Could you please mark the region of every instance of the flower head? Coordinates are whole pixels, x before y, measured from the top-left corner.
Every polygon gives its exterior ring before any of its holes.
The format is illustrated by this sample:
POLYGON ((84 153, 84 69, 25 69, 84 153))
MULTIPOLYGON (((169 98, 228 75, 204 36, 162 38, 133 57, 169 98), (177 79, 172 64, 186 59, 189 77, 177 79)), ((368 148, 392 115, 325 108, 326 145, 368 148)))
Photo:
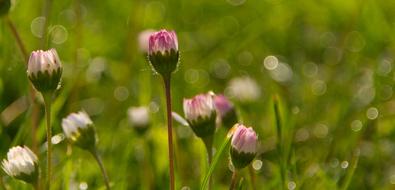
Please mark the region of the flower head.
POLYGON ((10 149, 7 154, 7 158, 2 161, 2 167, 5 172, 10 176, 24 181, 28 183, 33 183, 37 182, 38 178, 38 160, 37 156, 27 147, 25 146, 23 147, 17 146, 10 149))
POLYGON ((218 95, 214 96, 214 101, 215 107, 217 111, 219 118, 222 124, 223 125, 228 128, 232 127, 237 121, 237 115, 234 106, 230 100, 226 97, 223 95, 218 95))
POLYGON ((168 31, 163 29, 159 31, 152 34, 149 38, 149 54, 154 54, 159 52, 162 54, 169 53, 173 49, 176 53, 178 50, 178 42, 176 34, 174 31, 168 31))
POLYGON ((144 53, 148 53, 149 49, 149 41, 150 37, 155 31, 151 29, 146 29, 148 30, 141 31, 138 36, 138 46, 140 51, 144 53))
POLYGON ((95 131, 93 125, 93 123, 89 117, 88 114, 83 111, 81 111, 77 113, 72 113, 62 120, 62 127, 66 137, 68 139, 73 143, 74 143, 78 146, 84 149, 91 149, 95 147, 96 143, 96 136, 95 131))
POLYGON ((243 168, 249 164, 254 158, 257 152, 257 142, 258 138, 254 130, 250 127, 248 127, 248 128, 241 124, 237 124, 233 127, 236 127, 231 140, 231 147, 230 149, 231 159, 234 166, 239 169, 243 168))
POLYGON ((62 71, 62 66, 59 58, 57 53, 55 49, 49 49, 51 50, 44 51, 40 50, 32 52, 28 63, 28 68, 27 73, 28 77, 33 84, 36 89, 41 92, 53 91, 57 89, 60 82, 62 71))
POLYGON ((168 31, 163 29, 159 31, 152 34, 149 38, 148 58, 154 71, 160 74, 164 77, 169 77, 177 68, 179 60, 178 42, 176 34, 174 31, 168 31))
POLYGON ((149 111, 148 107, 144 106, 140 106, 142 107, 130 107, 128 110, 128 117, 129 121, 131 124, 138 132, 143 133, 145 132, 147 128, 150 124, 150 120, 149 111))
POLYGON ((260 88, 256 82, 256 81, 249 77, 239 77, 231 80, 227 88, 229 93, 229 96, 234 98, 243 103, 253 102, 254 101, 260 97, 260 88))
POLYGON ((183 106, 185 117, 189 124, 192 128, 196 134, 196 135, 200 137, 208 135, 212 135, 215 131, 215 123, 216 113, 215 106, 213 98, 214 94, 210 92, 209 93, 196 95, 196 96, 190 99, 184 99, 183 106))

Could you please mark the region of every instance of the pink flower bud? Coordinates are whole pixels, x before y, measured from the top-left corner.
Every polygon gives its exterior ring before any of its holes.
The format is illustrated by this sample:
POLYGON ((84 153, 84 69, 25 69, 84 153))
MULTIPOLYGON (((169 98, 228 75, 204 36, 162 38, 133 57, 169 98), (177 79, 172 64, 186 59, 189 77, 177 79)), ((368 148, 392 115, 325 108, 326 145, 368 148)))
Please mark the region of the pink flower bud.
POLYGON ((168 31, 163 29, 158 32, 153 33, 150 37, 149 40, 149 54, 152 55, 152 54, 160 52, 161 54, 165 54, 166 52, 170 53, 171 50, 178 51, 178 42, 176 34, 174 31, 168 31))
POLYGON ((51 50, 44 51, 40 50, 32 52, 28 63, 28 68, 27 73, 28 77, 33 84, 36 89, 41 92, 53 91, 57 89, 60 82, 62 71, 62 66, 59 58, 57 53, 55 49, 49 49, 51 50))
POLYGON ((237 126, 236 130, 233 135, 231 145, 232 143, 232 147, 235 148, 238 152, 251 153, 255 154, 256 153, 256 149, 257 141, 258 138, 254 130, 250 127, 248 127, 248 128, 241 124, 237 124, 237 126))
POLYGON ((170 75, 178 68, 179 59, 178 42, 177 37, 174 31, 161 30, 152 34, 149 39, 149 43, 148 54, 149 61, 154 71, 155 72, 160 74, 163 78, 169 79, 170 75))
POLYGON ((212 117, 212 116, 215 111, 215 107, 213 99, 213 95, 209 93, 205 94, 200 94, 190 99, 184 99, 183 106, 186 119, 193 122, 198 120, 199 119, 204 119, 212 117))
POLYGON ((183 105, 185 117, 191 127, 195 133, 199 137, 206 137, 214 134, 215 129, 216 112, 213 97, 213 93, 208 93, 206 94, 200 94, 190 99, 184 99, 183 105))
POLYGON ((235 126, 236 128, 233 134, 231 142, 231 148, 230 150, 231 160, 236 169, 240 169, 245 167, 252 162, 257 152, 257 142, 258 138, 257 135, 254 130, 250 127, 248 127, 248 128, 241 124, 236 124, 235 126))

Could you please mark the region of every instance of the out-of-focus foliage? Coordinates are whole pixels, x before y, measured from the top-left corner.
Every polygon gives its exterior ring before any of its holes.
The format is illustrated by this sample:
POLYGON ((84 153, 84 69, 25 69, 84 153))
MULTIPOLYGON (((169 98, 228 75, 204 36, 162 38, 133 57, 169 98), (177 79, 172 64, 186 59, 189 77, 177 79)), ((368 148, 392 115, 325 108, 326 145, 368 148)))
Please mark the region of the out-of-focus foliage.
MULTIPOLYGON (((236 89, 227 87, 235 77, 249 77, 258 84, 257 99, 247 103, 241 103, 233 97, 242 121, 256 130, 261 141, 260 154, 252 165, 257 189, 280 189, 280 169, 276 147, 276 131, 271 97, 276 94, 282 99, 280 108, 284 134, 284 144, 288 147, 286 185, 288 189, 334 189, 344 187, 355 160, 360 158, 348 189, 393 189, 395 184, 395 102, 394 97, 395 1, 375 0, 200 0, 193 1, 109 0, 71 0, 53 1, 50 7, 46 34, 41 30, 46 18, 42 17, 44 5, 43 1, 15 0, 9 14, 29 52, 39 49, 56 48, 64 66, 63 83, 53 106, 53 134, 61 134, 60 120, 69 113, 83 109, 91 116, 96 126, 99 138, 98 146, 113 185, 113 189, 165 189, 168 185, 167 141, 163 89, 161 78, 153 74, 146 57, 138 48, 138 33, 146 29, 174 29, 178 35, 181 63, 177 72, 173 75, 172 86, 174 111, 182 114, 182 99, 208 90, 233 96, 236 89), (150 127, 145 133, 138 133, 128 124, 127 111, 129 106, 149 106, 152 120, 150 127)), ((45 163, 45 127, 43 107, 40 98, 35 99, 41 105, 38 112, 30 106, 30 92, 24 59, 4 18, 0 23, 0 158, 5 157, 8 148, 14 145, 25 144, 37 152, 41 160, 45 163), (32 113, 38 114, 39 127, 35 136, 32 135, 32 113)), ((105 188, 98 167, 90 154, 61 141, 54 146, 54 189, 94 189, 105 188)), ((205 170, 205 152, 203 143, 197 139, 189 128, 175 124, 176 183, 178 188, 198 189, 205 170)), ((231 173, 228 167, 228 155, 224 155, 213 175, 214 189, 227 189, 230 183, 231 173)), ((27 185, 4 176, 4 183, 15 189, 29 189, 27 185)), ((222 128, 218 128, 214 147, 218 148, 227 132, 222 128)), ((251 190, 249 173, 246 169, 242 174, 247 188, 251 190)))

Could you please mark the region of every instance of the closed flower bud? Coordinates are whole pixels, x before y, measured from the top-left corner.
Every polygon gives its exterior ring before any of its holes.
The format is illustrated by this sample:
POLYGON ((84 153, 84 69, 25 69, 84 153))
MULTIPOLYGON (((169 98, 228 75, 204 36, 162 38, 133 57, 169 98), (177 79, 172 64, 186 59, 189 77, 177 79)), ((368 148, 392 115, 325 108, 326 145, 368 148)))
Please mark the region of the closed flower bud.
POLYGON ((241 169, 245 167, 252 162, 253 158, 254 159, 257 152, 257 142, 258 138, 254 130, 250 127, 248 127, 248 128, 241 124, 236 124, 236 128, 234 132, 231 140, 231 144, 230 153, 232 164, 234 165, 236 169, 241 169))
POLYGON ((33 84, 36 89, 42 93, 51 92, 55 91, 58 87, 60 83, 62 72, 62 66, 59 58, 57 53, 55 49, 51 49, 47 51, 37 50, 39 51, 33 51, 29 59, 27 74, 28 74, 28 77, 33 84))
POLYGON ((223 126, 224 126, 229 129, 238 121, 236 111, 233 104, 223 95, 216 95, 214 98, 215 107, 217 111, 217 113, 223 126))
POLYGON ((132 107, 128 109, 128 118, 130 123, 133 127, 138 133, 143 134, 148 128, 150 124, 149 110, 148 107, 142 106, 140 107, 132 107))
POLYGON ((178 65, 179 59, 178 42, 176 34, 174 31, 161 30, 152 34, 149 39, 149 47, 148 54, 149 60, 154 70, 158 73, 165 77, 169 77, 171 73, 175 71, 178 65))
POLYGON ((7 14, 9 12, 11 5, 11 0, 0 0, 0 17, 7 14))
POLYGON ((20 180, 22 180, 28 183, 34 184, 37 183, 39 170, 38 162, 38 158, 37 157, 28 147, 24 146, 24 147, 17 146, 10 149, 7 154, 7 158, 2 161, 2 167, 5 172, 10 176, 20 180))
POLYGON ((203 138, 214 134, 215 130, 215 126, 216 114, 215 106, 213 98, 214 94, 210 92, 206 94, 200 94, 190 99, 184 99, 183 106, 185 117, 191 127, 197 136, 203 138))
POLYGON ((62 120, 62 127, 66 137, 68 140, 83 149, 89 150, 93 150, 95 148, 96 144, 96 135, 93 123, 87 114, 87 113, 81 111, 77 113, 72 113, 62 120))

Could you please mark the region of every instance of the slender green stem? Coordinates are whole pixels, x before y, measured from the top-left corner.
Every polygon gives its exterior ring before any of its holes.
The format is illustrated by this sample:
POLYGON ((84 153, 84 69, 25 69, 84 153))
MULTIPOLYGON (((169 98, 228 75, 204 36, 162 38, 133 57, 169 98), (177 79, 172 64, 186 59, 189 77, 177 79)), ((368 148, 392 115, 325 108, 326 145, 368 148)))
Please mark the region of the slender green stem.
POLYGON ((256 190, 255 181, 255 174, 252 166, 251 163, 248 167, 250 178, 251 182, 251 186, 253 190, 256 190))
POLYGON ((99 166, 104 179, 104 180, 106 187, 107 190, 110 190, 110 185, 109 178, 106 171, 104 167, 104 165, 100 156, 99 155, 97 150, 95 146, 92 151, 91 149, 90 151, 92 155, 93 155, 99 166))
POLYGON ((36 190, 40 190, 41 189, 40 184, 40 180, 39 179, 33 184, 32 184, 34 189, 36 190))
POLYGON ((0 185, 3 190, 8 190, 4 183, 3 178, 3 176, 0 176, 0 185))
POLYGON ((212 174, 220 159, 222 154, 225 152, 226 149, 227 151, 230 143, 231 137, 229 134, 224 140, 220 147, 216 153, 209 168, 209 169, 206 174, 203 180, 202 184, 200 188, 200 190, 206 190, 206 188, 208 185, 208 180, 212 174))
POLYGON ((172 115, 171 96, 171 87, 170 89, 171 83, 171 77, 169 76, 165 77, 164 75, 163 77, 164 81, 166 98, 167 112, 168 133, 168 148, 169 164, 170 184, 170 190, 174 190, 175 188, 174 168, 174 153, 173 146, 172 127, 172 115))
POLYGON ((9 17, 10 16, 6 15, 5 18, 6 21, 8 26, 10 29, 15 39, 22 54, 24 58, 25 63, 27 64, 28 60, 28 54, 26 50, 25 46, 15 26, 15 25, 9 17))
POLYGON ((45 19, 45 21, 43 25, 42 24, 42 29, 43 33, 41 42, 40 46, 43 50, 44 49, 48 41, 47 40, 47 29, 49 21, 49 17, 52 4, 52 0, 44 0, 44 5, 42 11, 42 15, 45 19))
POLYGON ((230 190, 234 190, 236 186, 237 182, 237 170, 235 170, 232 175, 231 183, 229 189, 230 190))
POLYGON ((52 172, 51 168, 52 156, 52 144, 51 140, 52 136, 51 119, 51 111, 52 97, 52 93, 42 93, 44 99, 45 107, 46 122, 47 140, 47 189, 50 190, 51 186, 51 177, 52 172))
MULTIPOLYGON (((205 145, 207 153, 208 160, 207 171, 208 171, 210 166, 212 162, 213 153, 212 149, 213 143, 213 136, 209 136, 209 137, 203 139, 203 141, 205 145)), ((211 175, 208 179, 209 187, 208 185, 208 190, 210 190, 212 187, 211 175)))
POLYGON ((284 158, 283 145, 282 130, 282 126, 281 121, 279 108, 278 101, 278 97, 276 96, 273 97, 274 103, 274 110, 275 118, 277 133, 277 145, 278 155, 279 159, 278 159, 280 167, 281 185, 281 189, 285 189, 286 185, 285 177, 286 171, 285 163, 284 158))

